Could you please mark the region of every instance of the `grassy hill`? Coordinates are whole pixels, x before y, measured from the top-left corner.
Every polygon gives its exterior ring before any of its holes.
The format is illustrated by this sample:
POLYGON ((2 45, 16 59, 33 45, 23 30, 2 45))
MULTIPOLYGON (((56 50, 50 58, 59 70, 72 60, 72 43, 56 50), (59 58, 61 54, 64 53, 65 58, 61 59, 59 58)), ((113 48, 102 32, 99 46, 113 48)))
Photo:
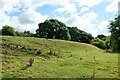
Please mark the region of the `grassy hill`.
POLYGON ((116 53, 108 53, 96 47, 89 44, 82 43, 69 41, 52 39, 37 38, 27 37, 17 37, 4 36, 0 37, 2 40, 2 44, 1 42, 2 48, 0 48, 2 51, 2 77, 5 78, 30 78, 28 77, 36 78, 89 78, 93 77, 98 78, 117 78, 118 76, 118 54, 116 53), (32 67, 28 66, 30 57, 34 57, 34 62, 32 67))

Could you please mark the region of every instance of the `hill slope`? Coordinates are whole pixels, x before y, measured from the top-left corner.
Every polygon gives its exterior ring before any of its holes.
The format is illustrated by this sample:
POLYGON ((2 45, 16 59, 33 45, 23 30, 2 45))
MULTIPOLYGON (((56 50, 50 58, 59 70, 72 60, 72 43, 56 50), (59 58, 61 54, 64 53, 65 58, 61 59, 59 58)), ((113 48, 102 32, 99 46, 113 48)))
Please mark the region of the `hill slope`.
POLYGON ((45 77, 51 78, 49 77, 56 78, 68 78, 66 77, 75 78, 85 78, 85 77, 89 78, 95 76, 93 77, 102 78, 110 78, 108 77, 117 78, 118 76, 118 54, 113 54, 104 52, 104 51, 89 44, 61 40, 51 39, 38 38, 26 37, 17 37, 3 36, 2 39, 2 44, 1 42, 2 47, 1 50, 3 51, 2 69, 3 78, 11 78, 15 77, 20 78, 31 77, 38 78, 47 78, 45 77), (34 57, 34 62, 32 67, 27 66, 28 62, 31 57, 34 57))

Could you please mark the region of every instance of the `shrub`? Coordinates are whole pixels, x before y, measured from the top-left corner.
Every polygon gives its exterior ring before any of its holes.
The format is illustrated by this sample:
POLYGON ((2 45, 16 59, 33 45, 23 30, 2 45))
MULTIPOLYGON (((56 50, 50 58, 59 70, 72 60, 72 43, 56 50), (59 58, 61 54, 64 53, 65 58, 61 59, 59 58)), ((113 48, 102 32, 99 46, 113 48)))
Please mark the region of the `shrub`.
POLYGON ((91 44, 98 47, 102 49, 105 49, 106 47, 105 42, 102 40, 98 38, 94 38, 91 42, 91 44))
POLYGON ((49 55, 60 57, 59 53, 61 53, 59 51, 55 51, 50 49, 47 53, 49 55))
POLYGON ((35 55, 39 55, 43 53, 42 52, 41 50, 37 50, 35 53, 35 55))
POLYGON ((49 52, 46 53, 49 55, 54 55, 55 54, 50 48, 49 52))
POLYGON ((7 25, 6 25, 2 27, 2 35, 4 35, 15 36, 16 34, 13 28, 7 25))

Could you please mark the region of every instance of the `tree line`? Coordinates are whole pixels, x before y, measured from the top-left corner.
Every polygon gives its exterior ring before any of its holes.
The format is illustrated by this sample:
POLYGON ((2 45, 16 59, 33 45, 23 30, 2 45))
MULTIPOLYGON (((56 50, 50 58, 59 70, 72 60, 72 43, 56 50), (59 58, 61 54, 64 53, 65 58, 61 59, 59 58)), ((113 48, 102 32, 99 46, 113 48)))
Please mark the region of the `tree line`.
POLYGON ((0 31, 1 35, 18 36, 33 37, 44 38, 57 39, 68 40, 80 42, 88 43, 96 46, 100 48, 115 52, 120 52, 120 25, 119 20, 120 22, 120 16, 116 17, 113 21, 110 21, 110 23, 108 27, 108 28, 111 33, 112 34, 108 36, 102 35, 98 35, 98 36, 94 38, 91 34, 79 29, 76 27, 72 27, 66 26, 66 24, 55 19, 50 19, 38 24, 38 29, 36 29, 36 33, 34 33, 34 34, 29 31, 19 32, 14 30, 13 27, 7 25, 3 26, 1 30, 0 31))

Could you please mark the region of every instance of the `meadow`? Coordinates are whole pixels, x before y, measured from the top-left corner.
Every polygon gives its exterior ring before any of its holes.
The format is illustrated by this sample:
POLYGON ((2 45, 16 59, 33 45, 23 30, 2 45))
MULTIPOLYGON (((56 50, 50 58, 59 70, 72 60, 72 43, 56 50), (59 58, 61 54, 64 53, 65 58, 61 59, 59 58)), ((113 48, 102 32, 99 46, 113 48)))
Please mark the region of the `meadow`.
POLYGON ((1 48, 0 48, 2 52, 1 56, 2 58, 2 78, 118 78, 118 53, 110 53, 96 47, 90 44, 88 44, 77 42, 61 40, 53 39, 38 38, 28 37, 21 37, 1 36, 0 38, 2 41, 0 44, 3 47, 1 48), (29 62, 29 60, 32 56, 34 59, 34 61, 32 66, 28 66, 29 62))

